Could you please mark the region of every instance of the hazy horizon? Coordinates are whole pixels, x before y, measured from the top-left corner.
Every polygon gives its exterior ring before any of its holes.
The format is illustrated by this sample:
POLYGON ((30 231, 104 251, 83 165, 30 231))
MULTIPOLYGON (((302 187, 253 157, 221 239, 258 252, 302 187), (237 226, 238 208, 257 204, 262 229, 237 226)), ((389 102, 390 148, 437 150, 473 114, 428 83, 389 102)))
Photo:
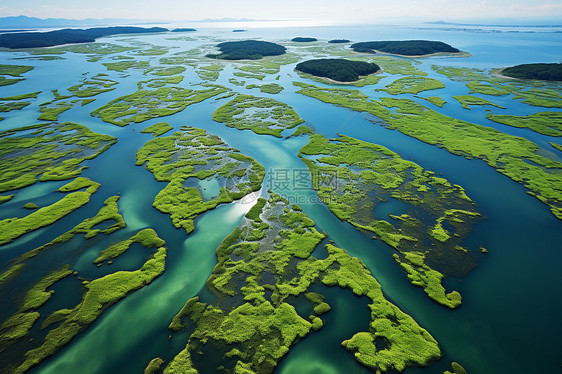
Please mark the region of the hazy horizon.
POLYGON ((118 2, 107 0, 96 1, 96 7, 67 0, 58 0, 52 5, 45 5, 41 0, 20 0, 17 6, 0 6, 0 17, 18 16, 22 15, 40 18, 95 19, 120 18, 133 21, 186 22, 194 22, 210 19, 216 20, 224 18, 267 21, 291 21, 305 23, 309 25, 356 24, 371 22, 382 22, 387 23, 441 21, 463 23, 502 24, 532 24, 559 24, 562 17, 562 3, 540 0, 518 1, 500 0, 494 1, 466 0, 460 5, 458 1, 448 0, 397 0, 390 2, 358 0, 351 5, 332 0, 303 2, 294 0, 285 0, 282 5, 250 0, 241 0, 235 3, 222 0, 211 0, 204 3, 192 4, 177 0, 163 0, 156 3, 150 0, 123 0, 118 2))

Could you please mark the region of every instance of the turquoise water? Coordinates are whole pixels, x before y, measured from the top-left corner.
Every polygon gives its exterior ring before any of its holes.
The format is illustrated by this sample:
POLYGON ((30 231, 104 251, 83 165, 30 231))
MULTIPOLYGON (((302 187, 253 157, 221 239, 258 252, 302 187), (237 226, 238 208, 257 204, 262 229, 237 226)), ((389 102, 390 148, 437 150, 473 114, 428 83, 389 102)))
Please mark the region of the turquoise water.
MULTIPOLYGON (((384 127, 372 116, 329 105, 295 93, 293 65, 282 66, 279 82, 271 74, 262 81, 244 78, 247 84, 276 82, 286 89, 279 95, 267 95, 228 83, 235 69, 225 68, 217 82, 238 92, 271 97, 291 105, 316 132, 331 138, 339 133, 380 144, 464 187, 487 218, 478 224, 464 244, 474 250, 482 243, 490 252, 479 257, 479 266, 464 279, 449 279, 447 285, 462 292, 464 306, 452 312, 429 300, 422 290, 411 286, 391 257, 392 250, 382 242, 374 241, 334 217, 325 206, 317 203, 316 192, 307 189, 290 195, 303 209, 341 248, 362 259, 382 286, 386 296, 415 319, 439 341, 445 358, 425 369, 409 368, 406 373, 442 373, 454 360, 459 362, 472 374, 504 373, 559 372, 562 304, 558 279, 562 230, 546 206, 525 193, 525 189, 478 160, 467 160, 384 127)), ((103 184, 89 204, 50 226, 26 235, 12 244, 0 247, 0 259, 3 263, 58 236, 83 219, 94 215, 108 197, 120 194, 119 208, 128 226, 109 237, 91 242, 78 238, 30 263, 33 269, 69 263, 82 273, 93 276, 120 269, 128 270, 147 255, 141 250, 127 254, 126 261, 116 261, 113 268, 97 268, 91 264, 98 250, 145 227, 154 227, 169 249, 166 272, 152 283, 107 310, 90 328, 32 373, 139 373, 154 356, 170 359, 185 346, 186 337, 179 335, 169 341, 167 325, 186 300, 200 293, 216 262, 215 249, 251 207, 251 198, 219 207, 195 220, 195 232, 189 235, 173 227, 168 215, 161 214, 151 206, 155 196, 164 187, 143 167, 134 166, 136 151, 153 136, 139 131, 163 120, 178 130, 183 124, 203 128, 222 137, 227 143, 259 161, 267 172, 263 191, 275 169, 306 169, 296 154, 307 139, 284 140, 229 128, 211 120, 212 112, 229 99, 211 99, 168 117, 120 128, 90 116, 90 112, 119 96, 135 92, 137 81, 147 79, 139 72, 120 73, 106 70, 100 63, 89 63, 84 55, 66 53, 60 61, 9 60, 26 55, 20 52, 0 53, 0 63, 31 64, 37 68, 25 75, 27 80, 12 86, 0 87, 0 96, 9 96, 42 90, 38 100, 24 110, 5 113, 0 129, 11 129, 36 123, 39 103, 50 100, 49 91, 72 86, 87 72, 89 77, 103 72, 120 81, 115 90, 98 95, 94 103, 72 109, 60 115, 60 121, 71 121, 119 138, 119 143, 93 161, 87 161, 88 168, 83 175, 103 184)), ((544 110, 517 102, 510 97, 488 98, 509 109, 474 107, 468 111, 451 97, 469 93, 465 85, 432 72, 431 65, 450 65, 488 69, 521 63, 558 61, 562 51, 562 33, 479 33, 382 26, 376 27, 352 27, 272 29, 251 29, 243 35, 219 30, 206 30, 189 36, 211 35, 216 38, 260 38, 275 41, 308 34, 319 38, 380 39, 440 39, 472 54, 469 58, 425 58, 418 67, 447 84, 445 89, 425 92, 419 96, 439 95, 449 102, 440 109, 423 100, 408 96, 444 114, 524 137, 552 152, 551 157, 560 159, 562 155, 546 144, 556 139, 485 120, 485 108, 495 113, 528 114, 544 110)), ((334 308, 326 315, 327 327, 299 342, 280 363, 277 373, 368 373, 339 344, 368 324, 366 302, 340 290, 330 290, 327 300, 334 308)), ((22 215, 21 206, 30 200, 48 204, 56 195, 58 183, 41 183, 17 192, 15 199, 0 206, 0 218, 22 215)), ((152 44, 181 46, 170 53, 193 48, 208 41, 171 41, 161 34, 136 37, 152 44)), ((75 300, 77 291, 72 284, 61 284, 57 294, 69 294, 46 304, 42 313, 75 300)), ((377 85, 359 89, 373 99, 389 94, 373 90, 396 79, 388 76, 377 85)), ((189 66, 181 86, 189 88, 201 81, 189 66)), ((202 182, 210 196, 217 191, 214 182, 202 182)), ((39 271, 24 281, 30 284, 44 274, 39 271)), ((156 64, 158 57, 138 57, 156 64)), ((14 311, 0 308, 0 318, 14 311)), ((15 290, 1 296, 15 297, 15 290)), ((113 42, 122 37, 101 39, 113 42)))

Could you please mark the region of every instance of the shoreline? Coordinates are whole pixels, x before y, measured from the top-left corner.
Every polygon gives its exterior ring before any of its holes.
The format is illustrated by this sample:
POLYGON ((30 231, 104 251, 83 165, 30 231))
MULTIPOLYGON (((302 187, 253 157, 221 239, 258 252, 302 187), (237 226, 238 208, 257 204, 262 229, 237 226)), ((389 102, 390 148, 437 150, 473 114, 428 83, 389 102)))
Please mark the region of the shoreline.
MULTIPOLYGON (((337 81, 327 77, 323 77, 317 76, 307 73, 302 72, 295 69, 296 72, 302 77, 306 79, 319 79, 327 81, 332 83, 346 85, 353 85, 357 83, 361 82, 362 78, 356 81, 348 82, 337 81)), ((367 75, 361 77, 365 77, 373 76, 384 73, 383 69, 379 68, 380 69, 376 71, 377 72, 367 75)))
POLYGON ((439 52, 430 54, 420 55, 406 55, 389 53, 377 50, 372 50, 376 53, 372 54, 372 53, 357 52, 352 50, 351 53, 355 54, 371 56, 382 55, 391 56, 395 56, 407 58, 423 58, 443 56, 444 57, 455 57, 459 58, 470 57, 472 56, 469 52, 462 51, 455 53, 439 52))

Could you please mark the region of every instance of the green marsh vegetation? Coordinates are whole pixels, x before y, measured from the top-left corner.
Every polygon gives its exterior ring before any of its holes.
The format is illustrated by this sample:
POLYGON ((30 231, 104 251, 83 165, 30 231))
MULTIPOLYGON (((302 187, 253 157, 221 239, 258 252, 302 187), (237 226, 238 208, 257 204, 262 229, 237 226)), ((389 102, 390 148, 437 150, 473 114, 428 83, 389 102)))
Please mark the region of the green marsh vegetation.
POLYGON ((298 92, 325 102, 342 106, 357 111, 369 113, 384 120, 389 128, 394 129, 429 144, 441 146, 453 154, 466 157, 479 159, 526 188, 529 194, 550 207, 551 211, 557 218, 562 219, 562 164, 540 155, 540 148, 534 143, 524 138, 508 135, 497 130, 445 116, 409 99, 385 98, 369 101, 365 95, 356 90, 320 88, 295 81, 294 85, 302 88, 298 92), (396 113, 391 112, 390 108, 396 108, 396 113))
POLYGON ((265 134, 280 137, 283 130, 294 128, 304 122, 290 106, 284 103, 272 99, 240 94, 233 99, 216 110, 213 115, 213 120, 224 123, 227 126, 236 128, 240 130, 248 129, 258 134, 265 134))
POLYGON ((389 84, 384 88, 376 90, 380 91, 384 91, 392 95, 396 95, 404 93, 408 93, 417 94, 424 91, 445 88, 445 85, 441 82, 435 79, 431 78, 416 76, 409 76, 407 77, 400 78, 389 84))
POLYGON ((433 172, 424 170, 419 165, 403 159, 397 154, 384 147, 343 136, 329 140, 320 135, 312 135, 308 144, 300 150, 301 157, 313 176, 313 188, 318 191, 319 197, 338 218, 348 222, 364 232, 371 232, 398 252, 393 257, 403 268, 412 284, 423 288, 430 298, 443 305, 453 308, 460 306, 461 298, 457 291, 447 293, 441 282, 446 275, 464 276, 474 265, 473 254, 460 245, 480 217, 475 205, 460 186, 452 184, 443 178, 436 177, 433 172), (402 202, 404 207, 398 207, 386 216, 375 216, 377 206, 385 206, 391 198, 402 202))
POLYGON ((428 101, 433 104, 439 107, 443 107, 447 102, 440 97, 436 96, 433 96, 429 97, 423 97, 423 99, 428 101))
POLYGON ((25 79, 21 75, 34 69, 34 66, 11 65, 0 65, 0 86, 5 86, 15 84, 25 79))
POLYGON ((141 133, 152 133, 154 137, 157 137, 173 129, 174 128, 167 123, 163 122, 159 123, 157 123, 146 128, 142 130, 141 129, 141 133))
MULTIPOLYGON (((82 300, 72 309, 61 309, 53 312, 44 319, 40 328, 48 331, 41 344, 26 352, 21 363, 10 372, 17 373, 24 373, 58 351, 93 323, 105 310, 131 293, 149 284, 165 271, 166 249, 163 242, 152 229, 147 229, 138 233, 126 241, 118 243, 101 252, 100 258, 115 258, 126 251, 126 247, 134 242, 139 242, 145 247, 154 251, 139 269, 132 271, 119 271, 94 279, 87 279, 81 278, 84 290, 82 300)), ((67 266, 41 280, 26 294, 25 302, 18 313, 9 319, 4 324, 16 318, 27 322, 21 326, 8 326, 7 337, 0 336, 0 341, 7 342, 27 336, 30 329, 39 317, 38 308, 49 300, 53 292, 47 290, 59 280, 70 275, 79 276, 67 266)))
POLYGON ((529 105, 553 108, 562 108, 562 96, 556 87, 543 82, 533 81, 516 81, 504 78, 500 78, 486 74, 483 70, 451 67, 444 67, 432 66, 435 71, 457 81, 466 81, 471 94, 474 93, 493 96, 500 96, 512 94, 514 100, 522 100, 522 102, 529 105))
POLYGON ((557 137, 562 136, 562 112, 552 112, 548 111, 546 112, 541 112, 525 116, 503 115, 497 115, 489 113, 487 114, 487 118, 495 122, 518 128, 527 128, 531 130, 544 135, 557 137))
POLYGON ((181 130, 169 136, 156 138, 146 143, 137 153, 137 165, 146 164, 146 168, 154 174, 156 180, 163 182, 169 182, 163 190, 156 196, 153 206, 163 213, 169 214, 175 227, 185 229, 188 234, 194 230, 194 219, 201 214, 215 208, 220 204, 232 202, 260 189, 266 172, 263 167, 253 159, 228 146, 217 136, 193 127, 183 126, 181 130), (217 196, 205 198, 205 194, 199 182, 215 180, 220 187, 217 196))
POLYGON ((437 342, 410 317, 385 298, 380 286, 360 259, 352 257, 344 250, 328 243, 324 248, 328 255, 323 259, 318 259, 312 254, 326 236, 315 229, 315 223, 306 216, 298 206, 290 204, 272 191, 268 200, 260 199, 243 221, 222 243, 217 250, 217 264, 207 282, 207 287, 217 298, 211 305, 198 296, 188 300, 170 324, 170 330, 175 332, 187 329, 189 334, 186 347, 168 363, 163 372, 197 374, 207 368, 220 367, 234 373, 271 373, 295 343, 324 326, 322 315, 331 309, 321 293, 329 287, 338 287, 368 299, 371 319, 365 330, 357 333, 341 343, 358 362, 376 372, 401 371, 410 366, 424 366, 441 356, 437 342), (300 315, 293 305, 299 297, 310 305, 313 314, 300 315))
POLYGON ((402 59, 390 56, 354 56, 351 60, 365 61, 374 63, 381 67, 384 72, 390 74, 413 75, 426 76, 429 74, 414 66, 415 64, 419 64, 419 62, 415 60, 407 59, 402 59))
POLYGON ((71 179, 77 177, 85 167, 80 165, 83 161, 95 158, 117 142, 116 138, 95 133, 83 126, 71 123, 49 124, 31 126, 0 132, 0 180, 0 192, 19 189, 36 183, 37 179, 43 181, 71 179))
POLYGON ((267 84, 259 85, 251 84, 245 87, 248 89, 258 88, 262 93, 274 94, 277 94, 283 91, 283 87, 275 83, 271 83, 267 84))
POLYGON ((118 126, 125 126, 132 123, 140 123, 150 119, 163 117, 177 113, 183 110, 191 104, 197 103, 228 91, 229 90, 221 86, 213 85, 207 85, 207 88, 202 90, 194 90, 177 87, 163 87, 153 90, 140 90, 132 94, 120 97, 93 111, 90 115, 100 117, 103 121, 114 124, 118 126))
POLYGON ((7 244, 25 234, 51 224, 81 207, 89 202, 91 195, 97 191, 100 185, 85 178, 80 178, 60 188, 58 192, 69 192, 69 189, 76 183, 80 183, 80 188, 86 188, 85 191, 78 191, 66 194, 64 197, 51 205, 38 209, 22 218, 8 218, 0 221, 0 246, 7 244))
POLYGON ((452 97, 457 100, 462 106, 465 109, 471 110, 470 106, 476 105, 483 106, 493 106, 502 109, 506 109, 506 108, 489 101, 489 100, 475 96, 469 95, 460 95, 456 96, 452 97))

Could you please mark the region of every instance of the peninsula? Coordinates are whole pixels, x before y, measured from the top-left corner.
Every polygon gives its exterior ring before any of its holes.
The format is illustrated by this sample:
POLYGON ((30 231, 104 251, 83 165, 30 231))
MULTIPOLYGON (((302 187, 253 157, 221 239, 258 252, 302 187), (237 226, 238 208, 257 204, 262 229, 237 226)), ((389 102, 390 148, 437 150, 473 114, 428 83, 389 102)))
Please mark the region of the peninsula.
POLYGON ((152 33, 167 32, 168 29, 157 27, 148 28, 134 27, 112 27, 81 29, 67 29, 45 32, 28 32, 4 34, 0 34, 0 48, 19 49, 48 47, 74 43, 86 43, 93 42, 98 38, 114 35, 123 34, 131 34, 152 33))

